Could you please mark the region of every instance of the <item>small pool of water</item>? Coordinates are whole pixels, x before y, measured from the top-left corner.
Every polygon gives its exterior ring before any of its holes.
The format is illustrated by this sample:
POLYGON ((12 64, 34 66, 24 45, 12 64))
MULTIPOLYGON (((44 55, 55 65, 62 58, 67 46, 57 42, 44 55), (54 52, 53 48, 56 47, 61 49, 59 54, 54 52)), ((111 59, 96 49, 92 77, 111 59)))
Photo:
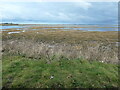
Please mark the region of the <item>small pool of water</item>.
POLYGON ((19 28, 17 29, 21 28, 24 28, 24 26, 0 26, 0 29, 6 29, 15 28, 19 28))
POLYGON ((18 31, 15 32, 8 32, 8 34, 18 33, 22 33, 18 31))

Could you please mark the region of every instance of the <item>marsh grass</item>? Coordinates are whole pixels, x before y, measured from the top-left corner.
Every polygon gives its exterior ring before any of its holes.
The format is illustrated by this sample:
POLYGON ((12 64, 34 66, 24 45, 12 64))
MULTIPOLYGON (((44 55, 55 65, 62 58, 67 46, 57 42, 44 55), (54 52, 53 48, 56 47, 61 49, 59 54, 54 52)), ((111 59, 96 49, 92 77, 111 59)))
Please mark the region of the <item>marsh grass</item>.
POLYGON ((68 31, 54 30, 50 29, 52 30, 38 30, 32 31, 32 30, 24 32, 22 32, 18 34, 8 34, 5 32, 4 31, 2 36, 3 38, 3 51, 8 53, 11 54, 15 54, 22 55, 25 57, 35 58, 39 59, 40 58, 45 57, 50 61, 53 56, 58 56, 57 60, 59 60, 59 57, 63 56, 69 58, 69 59, 80 58, 82 57, 88 60, 95 60, 104 62, 109 63, 117 63, 118 61, 118 46, 116 46, 116 42, 118 42, 118 32, 114 31, 102 32, 85 32, 76 30, 74 31, 68 31), (54 31, 55 32, 50 32, 50 31, 54 31))
POLYGON ((111 44, 106 45, 102 44, 95 43, 94 46, 92 41, 92 43, 88 42, 82 42, 85 43, 81 45, 81 44, 74 45, 66 44, 57 44, 59 43, 52 44, 44 43, 40 42, 42 43, 38 43, 31 41, 25 41, 21 40, 23 41, 13 40, 15 41, 11 40, 13 41, 7 41, 3 42, 3 45, 4 53, 6 52, 10 54, 15 54, 22 55, 26 57, 35 58, 39 59, 40 58, 45 57, 49 60, 51 60, 51 59, 54 55, 56 56, 57 54, 58 58, 59 61, 59 57, 63 56, 68 58, 71 59, 83 57, 88 60, 92 60, 103 61, 107 63, 109 62, 112 63, 117 63, 118 58, 117 57, 118 50, 117 46, 116 49, 113 43, 113 45, 111 44), (112 53, 111 51, 112 49, 112 53))
POLYGON ((103 32, 91 31, 93 32, 84 31, 84 32, 80 30, 72 30, 64 31, 57 29, 59 30, 48 29, 50 30, 34 30, 30 29, 29 32, 27 29, 26 32, 18 34, 7 35, 7 32, 19 31, 21 30, 10 29, 6 32, 7 31, 3 31, 3 39, 9 39, 9 37, 10 37, 14 39, 20 38, 25 37, 23 38, 29 39, 32 35, 33 39, 34 37, 36 41, 38 39, 42 40, 40 39, 47 41, 53 41, 53 38, 55 42, 58 42, 62 43, 60 42, 69 43, 74 43, 76 44, 82 41, 98 41, 113 42, 117 42, 118 40, 118 32, 116 31, 109 31, 103 32), (6 37, 9 36, 8 38, 6 37))

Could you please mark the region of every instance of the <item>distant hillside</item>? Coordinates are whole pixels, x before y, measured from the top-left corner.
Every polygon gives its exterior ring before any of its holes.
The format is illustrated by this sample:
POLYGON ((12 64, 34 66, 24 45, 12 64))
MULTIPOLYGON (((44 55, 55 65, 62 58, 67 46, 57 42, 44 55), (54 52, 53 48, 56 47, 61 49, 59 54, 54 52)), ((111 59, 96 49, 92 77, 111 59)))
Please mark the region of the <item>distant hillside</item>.
POLYGON ((1 23, 2 26, 6 26, 13 25, 18 25, 20 24, 8 23, 1 23))

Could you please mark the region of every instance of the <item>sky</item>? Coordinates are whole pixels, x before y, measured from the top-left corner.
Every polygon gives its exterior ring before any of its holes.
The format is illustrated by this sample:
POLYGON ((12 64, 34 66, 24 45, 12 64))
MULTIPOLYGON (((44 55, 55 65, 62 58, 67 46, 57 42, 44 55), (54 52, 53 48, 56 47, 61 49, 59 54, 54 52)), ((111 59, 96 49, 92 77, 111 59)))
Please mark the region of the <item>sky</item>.
POLYGON ((118 3, 116 2, 11 2, 7 1, 9 2, 1 2, 0 5, 0 16, 1 20, 0 23, 4 22, 17 23, 33 23, 50 24, 117 24, 118 22, 118 3))

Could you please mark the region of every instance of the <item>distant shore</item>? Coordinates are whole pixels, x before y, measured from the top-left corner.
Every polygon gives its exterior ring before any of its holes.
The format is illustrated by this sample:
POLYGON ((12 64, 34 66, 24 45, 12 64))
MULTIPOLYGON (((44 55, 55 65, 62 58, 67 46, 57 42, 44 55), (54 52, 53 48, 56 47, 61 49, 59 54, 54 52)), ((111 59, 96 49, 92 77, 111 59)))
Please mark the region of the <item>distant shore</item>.
POLYGON ((21 24, 9 23, 0 23, 1 26, 8 26, 15 25, 19 25, 21 24))

